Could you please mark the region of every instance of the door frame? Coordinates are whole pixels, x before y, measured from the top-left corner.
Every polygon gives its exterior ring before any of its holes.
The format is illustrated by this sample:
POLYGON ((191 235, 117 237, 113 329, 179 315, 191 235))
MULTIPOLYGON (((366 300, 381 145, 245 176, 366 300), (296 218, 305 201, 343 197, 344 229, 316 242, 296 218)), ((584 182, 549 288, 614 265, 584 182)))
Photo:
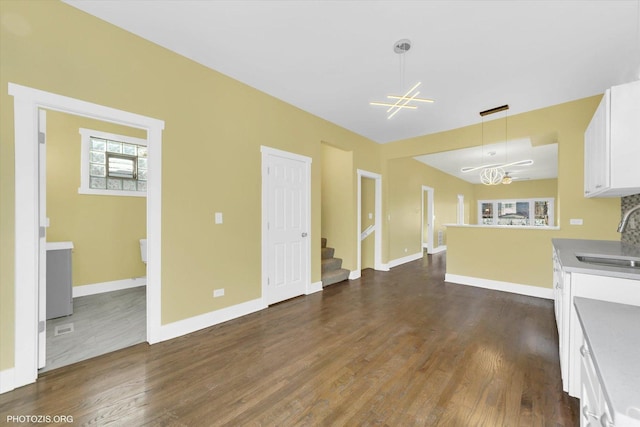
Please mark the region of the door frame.
POLYGON ((266 297, 268 278, 268 202, 269 204, 268 181, 269 177, 267 167, 269 163, 268 158, 271 156, 276 156, 305 163, 306 167, 306 172, 305 177, 307 184, 304 203, 307 211, 307 226, 309 231, 304 243, 306 246, 307 258, 301 261, 306 264, 305 290, 305 294, 310 294, 318 291, 322 291, 322 283, 311 284, 311 242, 313 237, 312 233, 311 210, 311 168, 312 158, 266 146, 260 146, 261 156, 261 265, 261 298, 264 307, 267 307, 266 297))
POLYGON ((431 254, 434 250, 434 230, 433 226, 434 210, 434 188, 428 186, 422 185, 422 203, 421 234, 421 247, 427 249, 427 253, 431 254), (427 195, 427 217, 431 219, 426 223, 427 242, 426 247, 424 243, 425 229, 425 224, 424 220, 425 216, 424 208, 425 204, 425 192, 427 195))
POLYGON ((39 109, 51 110, 147 130, 149 169, 147 195, 147 228, 148 252, 147 275, 147 340, 150 344, 161 341, 161 182, 161 146, 164 121, 16 84, 8 83, 8 94, 14 98, 14 128, 15 166, 18 173, 14 173, 15 185, 15 243, 14 300, 15 322, 13 383, 10 387, 15 388, 37 381, 38 367, 39 241, 39 226, 45 223, 39 212, 39 198, 38 181, 39 177, 38 120, 39 109))
POLYGON ((361 233, 362 221, 361 217, 362 209, 362 178, 374 179, 375 183, 374 218, 374 269, 380 271, 388 271, 388 267, 382 264, 382 255, 381 251, 382 247, 382 175, 365 170, 357 169, 357 211, 356 215, 357 221, 357 226, 356 230, 357 234, 356 240, 357 244, 357 262, 356 271, 350 274, 349 279, 358 279, 361 275, 361 233))

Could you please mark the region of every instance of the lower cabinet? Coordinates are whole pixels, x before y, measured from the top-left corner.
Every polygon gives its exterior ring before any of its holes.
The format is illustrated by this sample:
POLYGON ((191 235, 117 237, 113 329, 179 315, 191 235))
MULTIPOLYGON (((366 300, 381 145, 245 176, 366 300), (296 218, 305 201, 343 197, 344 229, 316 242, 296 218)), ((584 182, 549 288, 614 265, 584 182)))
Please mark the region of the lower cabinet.
POLYGON ((567 393, 569 384, 568 379, 569 349, 569 324, 570 304, 571 302, 569 294, 570 286, 570 273, 565 273, 554 250, 553 255, 553 273, 554 309, 558 332, 559 344, 560 365, 562 377, 563 390, 567 393))
POLYGON ((581 361, 582 357, 581 350, 584 343, 583 334, 573 301, 576 296, 617 303, 640 306, 640 284, 638 280, 600 276, 578 273, 570 273, 570 303, 569 324, 568 365, 569 395, 576 397, 581 397, 581 361))
POLYGON ((580 349, 581 363, 581 383, 580 408, 581 416, 580 427, 595 426, 602 426, 606 427, 613 426, 611 412, 604 398, 602 386, 599 382, 589 348, 584 340, 580 349))
POLYGON ((581 383, 581 356, 580 349, 583 343, 583 334, 573 302, 575 296, 619 303, 640 306, 640 282, 636 280, 598 275, 594 275, 565 271, 560 262, 559 258, 554 250, 553 256, 554 266, 553 277, 554 283, 555 313, 558 330, 560 363, 562 378, 563 390, 573 397, 580 398, 582 394, 581 383))

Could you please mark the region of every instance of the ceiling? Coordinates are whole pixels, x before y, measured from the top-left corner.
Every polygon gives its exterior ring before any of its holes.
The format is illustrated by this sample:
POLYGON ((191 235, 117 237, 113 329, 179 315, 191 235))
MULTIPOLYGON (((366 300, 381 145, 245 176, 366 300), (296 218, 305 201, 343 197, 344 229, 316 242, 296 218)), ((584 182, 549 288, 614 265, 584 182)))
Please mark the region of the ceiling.
POLYGON ((71 5, 302 109, 379 143, 384 143, 456 128, 480 122, 479 111, 509 103, 511 115, 602 93, 607 87, 640 79, 640 0, 432 1, 308 1, 101 0, 97 1, 65 0, 71 5), (433 98, 436 103, 420 105, 417 110, 403 110, 389 120, 384 107, 369 106, 369 101, 383 101, 388 94, 402 94, 418 81, 422 81, 420 97, 433 98), (402 58, 393 49, 395 42, 404 38, 411 39, 412 47, 402 58))
POLYGON ((468 148, 437 153, 415 157, 415 159, 448 174, 474 184, 480 184, 480 170, 465 172, 460 171, 464 167, 477 167, 485 165, 503 165, 525 160, 533 160, 533 164, 529 166, 507 166, 503 168, 515 181, 519 181, 557 178, 557 143, 534 146, 529 138, 514 140, 468 148))

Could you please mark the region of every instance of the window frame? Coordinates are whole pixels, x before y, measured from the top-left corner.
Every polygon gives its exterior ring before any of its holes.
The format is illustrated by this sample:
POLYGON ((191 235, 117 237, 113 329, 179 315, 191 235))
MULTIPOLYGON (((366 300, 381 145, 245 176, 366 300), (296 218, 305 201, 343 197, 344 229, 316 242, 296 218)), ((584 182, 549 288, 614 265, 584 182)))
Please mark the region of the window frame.
POLYGON ((523 198, 519 199, 513 198, 507 199, 497 199, 477 200, 477 226, 494 227, 508 227, 521 228, 525 227, 544 228, 548 228, 555 227, 555 220, 554 216, 555 204, 555 198, 523 198), (529 217, 526 224, 520 225, 498 224, 498 217, 499 213, 498 208, 498 203, 525 203, 525 202, 529 204, 529 217), (546 202, 548 207, 548 220, 549 224, 545 225, 535 225, 535 206, 536 202, 546 202), (488 203, 492 203, 492 224, 484 224, 483 219, 482 205, 488 203))
POLYGON ((108 189, 95 189, 89 187, 90 179, 90 138, 92 137, 120 142, 129 144, 133 144, 148 147, 147 140, 124 135, 120 135, 91 129, 80 128, 79 132, 81 136, 80 185, 78 189, 78 194, 93 195, 120 196, 137 197, 147 197, 147 191, 110 190, 108 189))

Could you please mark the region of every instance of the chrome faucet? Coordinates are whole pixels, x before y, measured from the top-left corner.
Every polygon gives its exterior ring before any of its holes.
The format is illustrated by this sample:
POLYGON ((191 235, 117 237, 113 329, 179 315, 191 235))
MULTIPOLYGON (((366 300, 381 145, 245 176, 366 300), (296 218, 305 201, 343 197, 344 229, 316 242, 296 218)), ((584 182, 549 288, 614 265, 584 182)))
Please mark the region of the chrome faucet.
POLYGON ((640 210, 640 204, 639 204, 630 209, 624 214, 622 219, 618 226, 617 231, 621 233, 625 231, 627 224, 628 221, 631 215, 635 212, 639 210, 640 210))

